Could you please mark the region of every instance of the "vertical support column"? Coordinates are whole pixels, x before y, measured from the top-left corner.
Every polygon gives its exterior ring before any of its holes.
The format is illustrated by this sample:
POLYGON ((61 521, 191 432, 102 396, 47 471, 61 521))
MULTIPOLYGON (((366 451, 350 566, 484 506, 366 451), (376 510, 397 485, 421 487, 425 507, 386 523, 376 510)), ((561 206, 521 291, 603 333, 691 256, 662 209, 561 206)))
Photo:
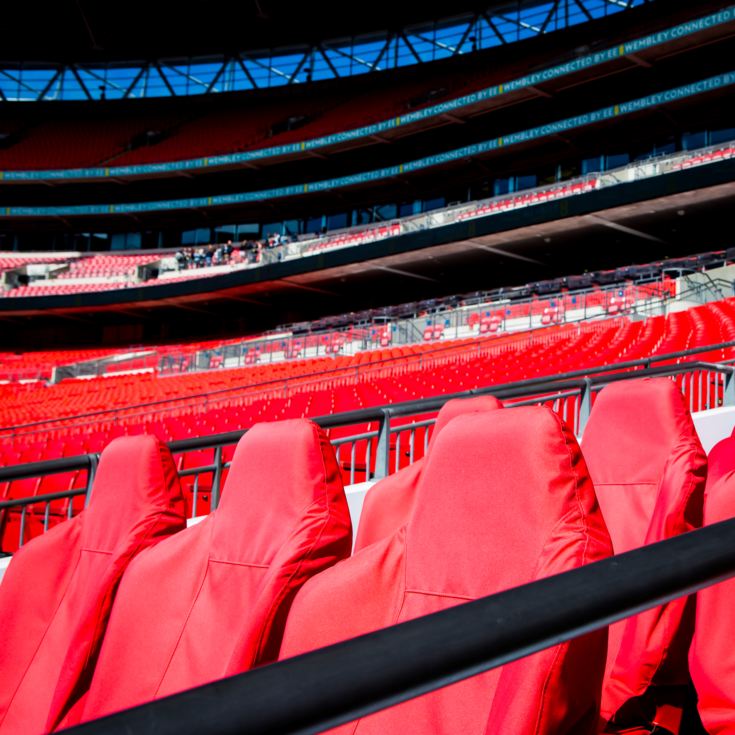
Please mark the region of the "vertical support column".
POLYGON ((217 508, 219 502, 221 490, 222 466, 222 445, 215 447, 214 458, 214 466, 215 466, 212 486, 211 503, 211 509, 214 510, 217 508))
POLYGON ((590 378, 585 378, 581 388, 579 413, 577 434, 581 437, 590 415, 591 409, 592 382, 590 378))
POLYGON ((724 377, 723 406, 735 406, 735 368, 729 367, 724 377))
POLYGON ((390 409, 383 409, 383 416, 380 422, 377 448, 376 453, 376 461, 374 477, 377 479, 385 478, 389 473, 390 443, 390 409))
POLYGON ((89 464, 85 500, 85 509, 88 505, 91 497, 91 492, 96 473, 99 460, 99 454, 87 454, 89 464))

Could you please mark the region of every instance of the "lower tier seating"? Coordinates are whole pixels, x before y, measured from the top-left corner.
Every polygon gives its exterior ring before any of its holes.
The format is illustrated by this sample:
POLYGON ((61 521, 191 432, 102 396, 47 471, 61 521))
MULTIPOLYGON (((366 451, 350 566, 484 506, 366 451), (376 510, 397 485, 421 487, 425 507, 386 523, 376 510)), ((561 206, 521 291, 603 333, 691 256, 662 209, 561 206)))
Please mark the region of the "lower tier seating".
MULTIPOLYGON (((673 382, 666 377, 614 383, 608 386, 598 396, 585 429, 582 446, 616 554, 621 553, 701 527, 707 461, 684 398, 673 382)), ((611 732, 629 732, 636 728, 676 732, 688 697, 688 674, 686 658, 693 631, 694 599, 683 597, 611 626, 602 702, 602 717, 611 732)))
MULTIPOLYGON (((405 524, 411 513, 426 456, 380 481, 369 490, 365 498, 360 519, 359 531, 355 543, 355 551, 390 536, 405 524)), ((432 447, 441 432, 453 418, 459 415, 501 409, 503 404, 493 396, 480 396, 474 398, 449 400, 438 413, 427 451, 432 447)))
MULTIPOLYGON (((710 735, 728 735, 735 730, 735 653, 732 647, 732 619, 735 602, 735 580, 730 579, 717 585, 700 590, 696 597, 696 624, 689 655, 689 667, 698 697, 698 709, 703 724, 710 735)), ((729 436, 713 447, 708 457, 709 467, 705 492, 704 513, 705 525, 735 518, 735 438, 729 436)))
POLYGON ((242 671, 277 659, 286 614, 294 594, 308 578, 350 554, 352 537, 348 508, 333 450, 324 432, 309 421, 301 419, 257 425, 240 440, 223 492, 222 504, 202 522, 144 553, 133 563, 120 587, 84 712, 86 720, 220 678, 230 671, 242 671))
MULTIPOLYGON (((668 377, 614 382, 597 395, 580 449, 569 426, 547 407, 500 408, 496 402, 476 399, 446 403, 415 482, 411 507, 403 519, 390 519, 385 533, 350 552, 350 525, 335 456, 324 432, 304 420, 259 424, 240 441, 223 492, 223 502, 206 520, 143 551, 128 567, 129 555, 112 572, 93 575, 95 583, 123 573, 108 621, 110 596, 93 644, 102 650, 99 657, 63 646, 63 631, 84 637, 84 615, 71 608, 73 594, 64 594, 65 574, 85 590, 84 600, 99 601, 93 582, 74 581, 82 568, 110 564, 93 553, 110 545, 110 531, 127 521, 110 503, 135 494, 139 475, 129 471, 135 456, 144 457, 141 483, 154 498, 160 491, 150 452, 165 459, 163 477, 171 477, 172 461, 153 438, 115 440, 102 456, 89 510, 18 551, 0 588, 0 619, 13 644, 0 652, 0 666, 26 647, 20 620, 49 627, 39 653, 44 663, 18 691, 32 693, 35 710, 19 726, 13 718, 23 699, 0 700, 0 732, 49 731, 275 659, 281 659, 600 560, 612 554, 657 542, 700 525, 706 477, 705 522, 731 518, 729 492, 735 466, 732 439, 714 448, 710 474, 682 395, 668 377), (84 538, 95 517, 99 525, 81 546, 79 566, 61 551, 58 539, 84 538), (60 626, 50 594, 65 596, 58 609, 76 624, 60 626), (37 693, 48 685, 50 701, 37 693)), ((657 732, 690 735, 680 724, 681 712, 692 701, 675 693, 688 685, 687 646, 697 625, 689 662, 703 720, 715 735, 733 732, 735 706, 728 694, 728 627, 732 582, 700 591, 695 624, 694 597, 679 599, 611 626, 610 635, 603 629, 361 719, 356 730, 365 733, 447 735, 464 732, 572 735, 657 732)), ((176 487, 162 529, 145 536, 151 542, 183 526, 180 495, 176 487)), ((386 506, 377 495, 360 522, 370 523, 386 506)), ((355 732, 354 723, 335 732, 355 732)))

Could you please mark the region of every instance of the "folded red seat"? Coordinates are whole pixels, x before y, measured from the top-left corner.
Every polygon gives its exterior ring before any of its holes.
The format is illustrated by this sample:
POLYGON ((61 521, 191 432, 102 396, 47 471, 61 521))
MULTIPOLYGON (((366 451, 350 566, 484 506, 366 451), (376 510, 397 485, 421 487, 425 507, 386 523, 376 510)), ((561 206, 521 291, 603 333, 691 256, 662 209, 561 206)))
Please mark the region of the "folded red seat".
MULTIPOLYGON (((689 654, 689 666, 698 697, 698 709, 702 723, 710 735, 733 735, 735 731, 735 650, 732 645, 733 611, 735 607, 735 580, 731 579, 699 591, 696 597, 696 619, 695 630, 689 654)), ((710 464, 705 495, 704 518, 705 525, 735 518, 735 438, 730 437, 718 443, 711 451, 709 456, 710 464)))
MULTIPOLYGON (((383 479, 370 488, 365 497, 355 543, 355 551, 390 536, 406 523, 412 509, 418 482, 426 457, 383 479)), ((503 403, 493 396, 478 396, 465 399, 453 399, 444 404, 437 416, 434 430, 428 445, 427 455, 439 434, 451 419, 463 414, 494 410, 503 407, 503 403)))
POLYGON ((339 469, 326 433, 310 421, 297 419, 256 425, 238 443, 219 506, 200 523, 139 556, 127 571, 119 590, 83 716, 87 720, 207 682, 276 659, 284 621, 295 591, 311 576, 351 553, 351 525, 339 469))
MULTIPOLYGON (((584 433, 582 446, 616 554, 669 538, 701 526, 707 461, 683 396, 674 383, 666 378, 647 378, 613 384, 603 389, 596 400, 584 433)), ((639 727, 648 732, 655 726, 677 733, 689 681, 687 653, 694 625, 694 599, 684 597, 615 624, 610 629, 610 641, 602 704, 603 725, 608 732, 627 731, 639 727)))
MULTIPOLYGON (((450 607, 607 557, 611 552, 610 542, 579 447, 569 429, 548 408, 525 408, 457 416, 436 438, 419 481, 414 508, 407 524, 390 537, 369 546, 305 584, 296 597, 285 627, 282 659, 450 607)), ((384 735, 481 733, 535 735, 596 732, 606 645, 605 629, 382 711, 339 728, 335 732, 384 735)))
POLYGON ((150 435, 115 439, 102 453, 88 509, 21 548, 14 556, 0 587, 0 628, 3 640, 0 652, 0 733, 34 735, 52 729, 67 713, 81 708, 108 620, 109 612, 119 581, 130 560, 144 548, 185 527, 184 504, 173 461, 167 447, 150 435))

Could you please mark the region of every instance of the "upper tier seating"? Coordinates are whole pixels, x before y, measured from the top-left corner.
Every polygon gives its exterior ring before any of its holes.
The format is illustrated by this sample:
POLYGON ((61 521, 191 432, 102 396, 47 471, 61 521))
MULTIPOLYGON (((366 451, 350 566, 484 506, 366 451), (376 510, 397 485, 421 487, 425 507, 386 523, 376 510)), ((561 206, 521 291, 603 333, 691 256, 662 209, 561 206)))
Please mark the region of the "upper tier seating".
POLYGON ((240 440, 227 478, 220 507, 200 523, 140 555, 126 573, 117 596, 84 713, 84 719, 91 719, 277 659, 285 618, 295 593, 308 578, 350 554, 352 537, 349 513, 334 453, 324 432, 311 422, 301 419, 257 425, 240 440))
MULTIPOLYGON (((369 490, 365 497, 355 544, 355 552, 377 541, 390 537, 407 522, 413 507, 419 481, 426 458, 426 455, 414 463, 380 481, 369 490)), ((502 402, 492 396, 480 396, 467 399, 453 399, 444 404, 437 416, 435 425, 427 450, 428 454, 440 432, 446 427, 450 420, 460 415, 483 412, 502 408, 502 402)))
POLYGON ((71 262, 68 270, 58 276, 63 279, 70 278, 105 278, 123 276, 131 278, 135 275, 137 267, 161 260, 162 254, 149 254, 123 255, 103 255, 103 254, 80 258, 71 262))
POLYGON ((64 254, 52 253, 39 253, 28 255, 4 253, 0 255, 0 272, 13 269, 31 264, 43 264, 65 262, 76 256, 68 253, 64 254))
POLYGON ((185 526, 183 500, 173 460, 166 446, 151 436, 117 438, 102 453, 88 508, 74 519, 59 525, 15 554, 0 586, 0 627, 3 639, 0 649, 0 732, 4 735, 39 733, 53 729, 66 714, 82 707, 117 587, 129 562, 138 553, 185 526))
MULTIPOLYGON (((689 666, 698 697, 698 710, 703 724, 710 735, 731 735, 735 730, 735 652, 732 645, 732 614, 735 604, 735 580, 731 579, 698 591, 696 601, 696 625, 689 656, 689 666)), ((729 437, 718 443, 710 452, 704 508, 704 521, 705 525, 735 518, 735 438, 729 437)))
MULTIPOLYGON (((306 583, 296 598, 286 624, 281 659, 452 606, 607 557, 611 552, 610 542, 581 453, 572 433, 551 410, 538 407, 457 416, 437 437, 419 482, 414 510, 406 526, 387 539, 366 548, 306 583)), ((508 665, 387 709, 332 731, 379 735, 469 733, 500 733, 552 735, 595 733, 597 724, 600 686, 604 666, 606 631, 601 630, 508 665)))
MULTIPOLYGON (((597 397, 584 433, 582 445, 616 554, 666 539, 701 526, 704 487, 707 467, 706 458, 682 394, 668 378, 647 378, 608 385, 597 397)), ((611 732, 627 732, 626 728, 660 726, 677 733, 688 675, 686 658, 694 623, 694 599, 684 597, 612 625, 601 713, 611 732)))

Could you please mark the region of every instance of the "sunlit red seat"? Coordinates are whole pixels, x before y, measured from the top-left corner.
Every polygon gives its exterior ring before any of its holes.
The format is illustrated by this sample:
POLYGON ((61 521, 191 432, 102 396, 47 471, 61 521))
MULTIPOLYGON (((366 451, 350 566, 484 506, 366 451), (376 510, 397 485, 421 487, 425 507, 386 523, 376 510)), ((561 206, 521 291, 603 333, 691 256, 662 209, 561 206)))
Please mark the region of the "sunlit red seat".
POLYGON ((70 711, 74 711, 82 705, 105 628, 115 591, 126 566, 138 552, 185 526, 184 505, 173 461, 167 447, 151 436, 125 437, 113 441, 102 454, 88 508, 74 519, 58 525, 43 536, 30 542, 15 554, 0 587, 0 628, 3 640, 0 651, 0 731, 3 735, 39 733, 52 729, 70 711))
POLYGON ((294 593, 309 577, 351 553, 351 524, 340 475, 330 442, 322 430, 305 419, 258 424, 239 441, 219 506, 205 520, 140 556, 125 575, 116 600, 83 717, 90 719, 210 681, 277 658, 283 624, 294 593))
MULTIPOLYGON (((610 543, 581 453, 571 432, 549 409, 535 407, 458 416, 439 434, 426 461, 417 492, 415 508, 407 524, 389 538, 369 546, 305 584, 296 597, 286 625, 281 657, 285 658, 468 601, 606 557, 610 552, 610 543)), ((435 735, 482 732, 545 735, 595 733, 607 635, 603 630, 382 711, 361 720, 357 731, 362 735, 435 735)), ((354 733, 354 722, 335 731, 354 733)))
MULTIPOLYGON (((373 486, 366 495, 361 513, 359 526, 356 537, 355 551, 390 536, 406 523, 412 510, 419 480, 426 458, 422 458, 396 473, 385 478, 373 486)), ((438 413, 432 436, 427 451, 431 449, 439 434, 454 417, 468 413, 475 413, 502 408, 502 403, 493 396, 480 396, 466 399, 454 399, 447 402, 438 413)))
MULTIPOLYGON (((703 498, 707 462, 687 406, 675 384, 667 378, 645 379, 609 385, 598 396, 585 429, 582 445, 616 554, 666 539, 701 526, 703 498)), ((626 732, 635 727, 650 728, 655 725, 676 733, 686 697, 685 690, 689 679, 686 659, 694 621, 693 598, 684 597, 611 626, 609 651, 601 712, 611 732, 626 732)))

